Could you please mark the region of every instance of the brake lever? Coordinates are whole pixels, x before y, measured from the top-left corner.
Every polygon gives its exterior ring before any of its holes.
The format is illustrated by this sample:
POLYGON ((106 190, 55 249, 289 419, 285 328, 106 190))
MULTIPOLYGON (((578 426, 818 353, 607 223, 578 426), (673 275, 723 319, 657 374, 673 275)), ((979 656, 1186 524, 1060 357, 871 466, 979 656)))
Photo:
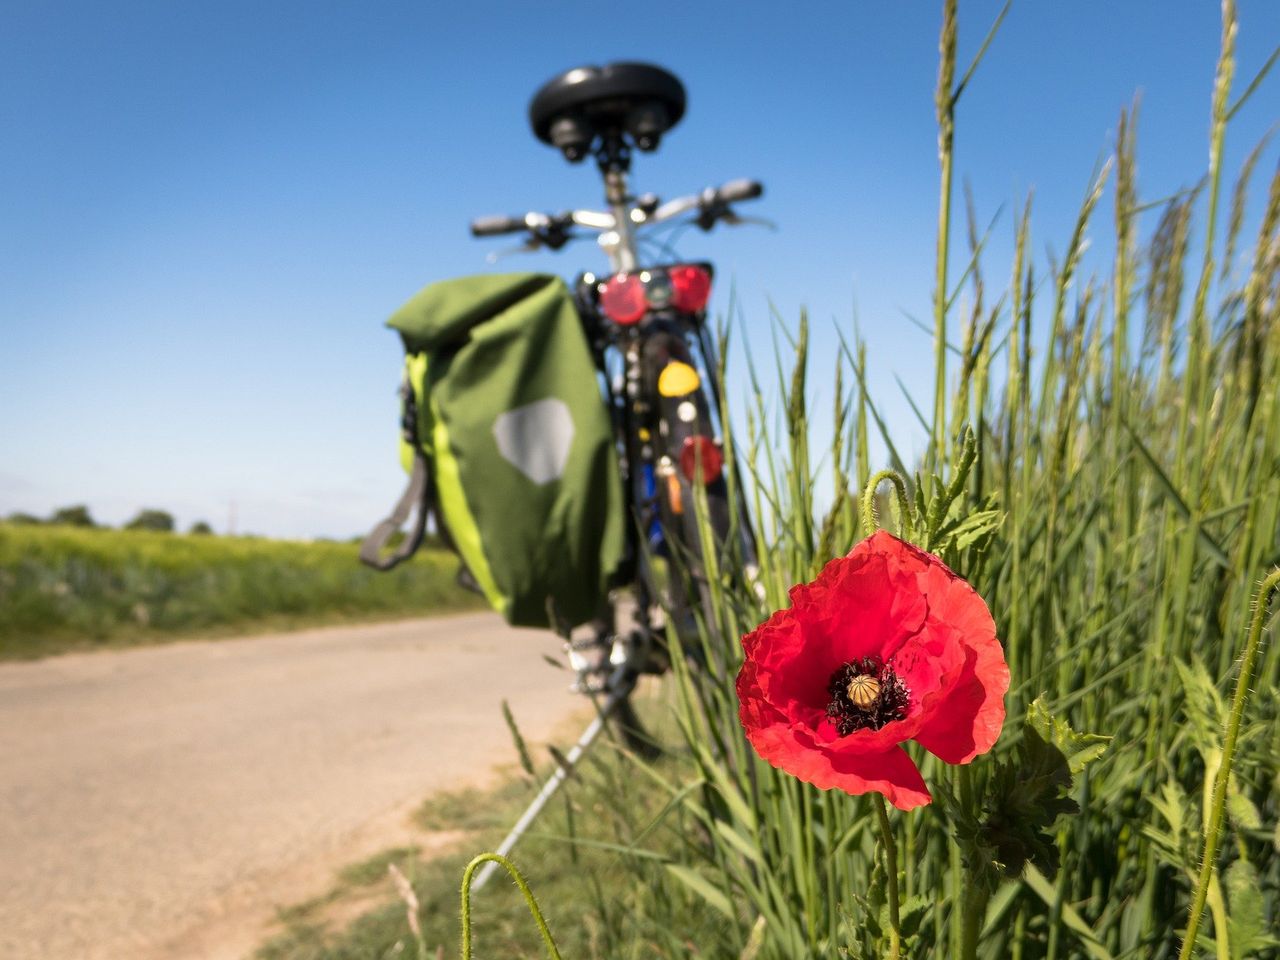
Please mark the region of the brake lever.
POLYGON ((704 232, 709 232, 720 219, 732 215, 727 206, 719 204, 701 206, 692 221, 704 232))
POLYGON ((537 236, 530 236, 528 239, 517 245, 488 253, 485 258, 487 263, 493 264, 507 257, 518 254, 536 252, 545 245, 537 236))
POLYGON ((727 204, 717 204, 713 206, 704 207, 692 221, 705 232, 709 232, 719 221, 734 226, 750 224, 759 225, 776 232, 777 227, 776 223, 765 218, 750 216, 743 217, 739 215, 727 204))
POLYGON ((719 218, 730 226, 753 225, 761 226, 771 231, 776 232, 778 228, 776 222, 766 218, 755 216, 741 216, 730 210, 719 218))
POLYGON ((545 248, 556 252, 569 243, 582 239, 584 235, 553 226, 549 228, 539 228, 531 233, 525 241, 515 246, 492 252, 486 255, 486 262, 491 264, 510 256, 522 253, 533 253, 545 248))
POLYGON ((539 244, 557 252, 568 243, 579 238, 580 235, 571 232, 563 226, 558 224, 553 224, 538 230, 535 236, 539 244))

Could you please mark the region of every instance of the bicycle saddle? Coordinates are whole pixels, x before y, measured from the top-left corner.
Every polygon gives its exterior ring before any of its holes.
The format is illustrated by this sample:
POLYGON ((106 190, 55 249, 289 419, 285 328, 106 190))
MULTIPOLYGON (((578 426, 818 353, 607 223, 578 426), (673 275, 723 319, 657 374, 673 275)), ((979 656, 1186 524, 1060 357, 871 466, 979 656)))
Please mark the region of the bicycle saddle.
POLYGON ((568 160, 577 162, 585 156, 595 136, 619 136, 629 134, 638 148, 645 151, 656 149, 662 135, 680 120, 685 111, 686 95, 681 81, 666 69, 643 63, 619 62, 598 66, 578 67, 557 75, 539 89, 530 104, 529 117, 533 131, 540 140, 561 149, 568 160))

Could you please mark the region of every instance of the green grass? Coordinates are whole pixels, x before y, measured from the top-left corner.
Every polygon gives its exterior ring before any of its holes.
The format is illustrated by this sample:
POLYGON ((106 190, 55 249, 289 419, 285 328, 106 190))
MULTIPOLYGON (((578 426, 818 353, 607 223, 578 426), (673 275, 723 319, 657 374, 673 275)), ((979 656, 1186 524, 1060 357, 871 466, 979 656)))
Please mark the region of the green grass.
POLYGON ((482 608, 483 600, 454 586, 457 560, 443 552, 426 550, 394 571, 382 574, 359 565, 354 544, 284 541, 0 523, 0 659, 32 658, 72 650, 151 643, 188 635, 213 636, 254 629, 279 629, 336 622, 428 614, 482 608))
POLYGON ((362 861, 345 867, 338 874, 339 887, 366 887, 380 882, 386 878, 390 866, 409 862, 420 853, 421 848, 417 846, 390 848, 362 861))
MULTIPOLYGON (((1232 215, 1221 221, 1221 145, 1243 94, 1233 93, 1235 5, 1224 4, 1224 42, 1212 99, 1210 166, 1201 189, 1152 206, 1136 190, 1137 115, 1123 111, 1113 158, 1092 178, 1065 253, 1045 269, 1034 262, 1030 201, 1018 219, 1015 257, 995 292, 986 283, 980 235, 970 211, 968 263, 956 287, 949 287, 950 126, 955 120, 954 3, 946 2, 939 98, 943 179, 936 320, 938 400, 920 464, 904 464, 864 384, 868 359, 856 341, 836 364, 836 431, 820 459, 809 450, 806 326, 794 337, 793 372, 771 391, 758 378, 745 447, 764 578, 764 599, 726 579, 711 613, 720 628, 707 661, 740 662, 737 638, 787 601, 787 590, 851 548, 866 528, 858 500, 872 474, 868 436, 880 431, 912 500, 928 506, 954 482, 957 496, 932 523, 911 523, 883 497, 879 520, 942 554, 985 597, 997 622, 1013 679, 1004 733, 992 758, 954 769, 916 752, 938 803, 892 819, 911 955, 1062 960, 1069 958, 1265 957, 1280 947, 1280 660, 1273 643, 1276 616, 1264 618, 1262 653, 1242 697, 1243 724, 1225 788, 1225 839, 1201 881, 1202 851, 1223 804, 1209 795, 1227 748, 1227 718, 1259 583, 1280 561, 1280 172, 1265 187, 1261 222, 1253 239, 1241 234, 1245 178, 1236 186, 1232 215), (995 774, 997 763, 1019 768, 1026 710, 1037 697, 1071 728, 1112 738, 1104 755, 1076 777, 1069 793, 1080 813, 1057 819, 1043 835, 1047 850, 1008 879, 987 866, 994 850, 982 840, 1010 802, 995 774), (1098 229, 1111 232, 1116 253, 1104 276, 1084 275, 1086 242, 1098 229), (1000 520, 990 536, 964 546, 940 531, 991 509, 1000 520), (1196 887, 1209 902, 1198 944, 1182 945, 1196 887), (1192 212, 1204 218, 1203 236, 1194 236, 1192 212), (962 293, 969 309, 956 323, 962 293)), ((885 857, 869 799, 818 791, 760 762, 741 737, 730 674, 716 681, 680 670, 680 727, 711 794, 688 793, 679 805, 711 838, 686 865, 718 900, 732 904, 736 924, 708 956, 739 957, 762 922, 758 958, 888 955, 885 857)))

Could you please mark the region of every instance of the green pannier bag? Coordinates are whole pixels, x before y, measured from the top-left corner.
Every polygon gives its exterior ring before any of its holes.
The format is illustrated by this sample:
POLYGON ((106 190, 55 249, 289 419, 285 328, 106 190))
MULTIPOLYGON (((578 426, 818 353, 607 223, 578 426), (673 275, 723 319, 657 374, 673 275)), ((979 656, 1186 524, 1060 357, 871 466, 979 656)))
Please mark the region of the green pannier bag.
POLYGON ((361 560, 385 570, 411 555, 422 540, 427 514, 433 514, 442 536, 462 558, 467 576, 512 626, 575 626, 599 615, 626 549, 626 511, 613 431, 578 311, 563 281, 552 275, 523 273, 466 277, 428 285, 392 316, 387 325, 400 332, 406 352, 401 457, 411 482, 395 511, 372 531, 361 548, 361 560), (416 507, 417 515, 408 537, 389 556, 383 550, 416 507))

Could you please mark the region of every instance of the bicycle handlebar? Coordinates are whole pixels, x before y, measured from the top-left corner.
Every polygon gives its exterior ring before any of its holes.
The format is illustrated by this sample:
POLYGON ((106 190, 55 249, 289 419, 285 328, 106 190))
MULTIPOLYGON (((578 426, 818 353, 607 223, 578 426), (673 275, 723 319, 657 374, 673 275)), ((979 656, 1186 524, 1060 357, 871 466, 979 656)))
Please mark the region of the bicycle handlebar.
MULTIPOLYGON (((763 184, 749 179, 737 179, 716 187, 708 187, 700 193, 674 199, 657 206, 655 197, 649 207, 635 205, 631 211, 637 228, 656 224, 690 212, 696 213, 692 221, 707 231, 720 219, 741 222, 733 218, 728 204, 757 198, 763 195, 763 184)), ((576 210, 554 216, 535 212, 520 216, 489 216, 478 218, 470 224, 472 236, 479 237, 526 232, 531 235, 530 243, 558 249, 574 236, 568 231, 573 225, 599 231, 615 230, 616 223, 614 213, 586 210, 576 210)))
POLYGON ((478 218, 471 223, 470 228, 473 236, 478 237, 498 235, 519 232, 527 229, 526 217, 503 216, 498 215, 478 218))
POLYGON ((763 194, 763 186, 760 182, 748 179, 737 179, 724 184, 715 190, 716 199, 723 203, 728 203, 758 198, 763 194))

